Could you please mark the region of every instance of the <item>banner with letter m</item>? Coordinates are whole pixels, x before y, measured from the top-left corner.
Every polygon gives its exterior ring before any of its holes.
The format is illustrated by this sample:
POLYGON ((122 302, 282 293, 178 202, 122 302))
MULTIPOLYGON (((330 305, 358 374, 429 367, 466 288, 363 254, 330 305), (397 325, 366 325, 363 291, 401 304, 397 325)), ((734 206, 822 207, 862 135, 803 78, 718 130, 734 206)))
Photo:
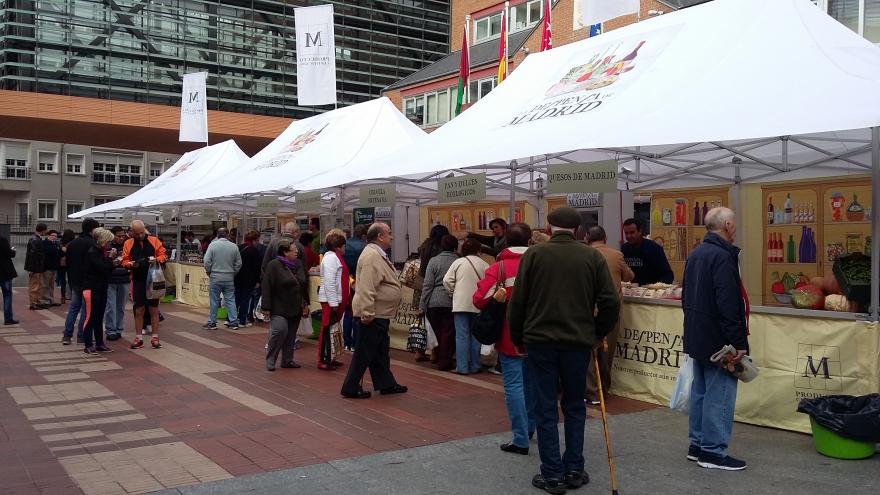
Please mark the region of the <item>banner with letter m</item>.
POLYGON ((184 74, 183 79, 179 135, 179 141, 208 143, 207 99, 206 90, 207 71, 198 73, 184 74))
POLYGON ((297 100, 300 105, 322 105, 337 103, 333 5, 328 4, 319 6, 298 8, 294 9, 295 20, 297 69, 297 100))

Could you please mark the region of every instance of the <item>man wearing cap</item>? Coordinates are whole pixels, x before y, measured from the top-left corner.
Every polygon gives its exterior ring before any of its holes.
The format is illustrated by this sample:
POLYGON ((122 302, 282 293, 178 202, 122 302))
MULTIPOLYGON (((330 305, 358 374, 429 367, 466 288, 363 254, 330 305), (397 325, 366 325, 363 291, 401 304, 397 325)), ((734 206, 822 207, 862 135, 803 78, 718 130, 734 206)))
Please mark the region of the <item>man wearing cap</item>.
POLYGON ((596 250, 576 241, 574 234, 582 219, 574 208, 564 207, 553 210, 548 216, 552 236, 549 241, 531 247, 521 258, 517 276, 517 287, 508 305, 508 317, 511 339, 521 353, 527 354, 527 362, 534 384, 538 445, 541 461, 541 472, 532 478, 532 485, 554 494, 565 493, 565 488, 578 488, 590 481, 584 467, 583 449, 586 408, 583 398, 592 347, 613 329, 619 317, 620 300, 605 258, 596 250), (560 402, 564 417, 566 451, 561 457, 558 436, 557 383, 561 383, 562 394, 560 402))

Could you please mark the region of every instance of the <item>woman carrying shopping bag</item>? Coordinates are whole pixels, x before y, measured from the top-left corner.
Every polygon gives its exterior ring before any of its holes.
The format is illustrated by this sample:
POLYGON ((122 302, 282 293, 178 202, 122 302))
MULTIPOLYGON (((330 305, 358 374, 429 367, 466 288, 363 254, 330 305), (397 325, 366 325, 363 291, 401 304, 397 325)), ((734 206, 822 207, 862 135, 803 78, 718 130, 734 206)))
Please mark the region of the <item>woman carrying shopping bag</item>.
MULTIPOLYGON (((444 286, 443 279, 449 269, 458 258, 455 252, 458 245, 457 239, 450 235, 444 235, 440 242, 441 252, 435 256, 427 263, 419 306, 419 315, 426 316, 429 327, 428 331, 429 335, 432 328, 436 338, 437 345, 432 354, 436 363, 441 371, 448 371, 453 369, 453 358, 455 350, 455 331, 452 313, 453 306, 451 295, 444 286)), ((429 338, 428 348, 431 347, 429 338)))
POLYGON ((452 313, 454 320, 454 329, 456 353, 456 373, 464 375, 477 373, 481 372, 480 357, 480 343, 471 335, 471 326, 479 310, 472 302, 473 295, 477 288, 479 281, 483 279, 485 271, 489 266, 479 255, 481 248, 480 243, 473 239, 466 239, 461 247, 462 257, 453 263, 443 279, 443 284, 452 296, 452 313))
POLYGON ((350 275, 342 256, 344 253, 346 240, 343 234, 331 231, 325 238, 326 252, 320 265, 321 283, 319 291, 319 299, 322 309, 322 322, 318 345, 318 369, 327 370, 334 370, 343 364, 335 359, 333 351, 333 336, 331 329, 339 323, 349 303, 350 291, 350 275))

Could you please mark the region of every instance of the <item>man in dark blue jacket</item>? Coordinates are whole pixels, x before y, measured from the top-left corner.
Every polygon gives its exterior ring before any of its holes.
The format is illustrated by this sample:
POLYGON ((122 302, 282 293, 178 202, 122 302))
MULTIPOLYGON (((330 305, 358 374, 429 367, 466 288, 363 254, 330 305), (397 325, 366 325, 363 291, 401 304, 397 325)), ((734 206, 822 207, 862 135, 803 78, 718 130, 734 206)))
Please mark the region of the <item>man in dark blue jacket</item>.
POLYGON ((732 430, 738 378, 711 361, 710 357, 726 345, 733 345, 738 352, 732 362, 738 362, 748 352, 746 299, 738 268, 739 248, 732 244, 736 234, 736 221, 734 211, 720 206, 711 210, 706 215, 705 224, 708 231, 702 244, 691 253, 686 263, 683 282, 682 305, 684 316, 684 352, 694 360, 694 375, 689 408, 689 432, 690 444, 687 458, 706 468, 728 470, 743 470, 747 464, 726 454, 732 430))
POLYGON ((637 219, 631 218, 624 221, 623 228, 626 241, 621 248, 626 263, 633 271, 635 275, 633 282, 642 285, 651 284, 661 282, 669 284, 673 282, 674 275, 664 251, 660 245, 649 239, 645 239, 642 223, 637 219))

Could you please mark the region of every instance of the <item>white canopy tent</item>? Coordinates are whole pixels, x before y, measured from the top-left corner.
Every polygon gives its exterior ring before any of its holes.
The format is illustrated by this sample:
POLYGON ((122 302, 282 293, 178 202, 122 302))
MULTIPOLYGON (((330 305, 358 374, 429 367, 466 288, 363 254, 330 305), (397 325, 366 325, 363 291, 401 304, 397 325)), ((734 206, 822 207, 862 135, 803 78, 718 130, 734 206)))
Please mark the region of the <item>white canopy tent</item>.
POLYGON ((144 205, 158 197, 175 197, 195 187, 199 184, 217 177, 222 177, 241 167, 248 157, 231 139, 224 142, 185 153, 179 160, 161 175, 137 191, 121 199, 81 211, 71 216, 75 218, 125 210, 148 210, 144 205))

